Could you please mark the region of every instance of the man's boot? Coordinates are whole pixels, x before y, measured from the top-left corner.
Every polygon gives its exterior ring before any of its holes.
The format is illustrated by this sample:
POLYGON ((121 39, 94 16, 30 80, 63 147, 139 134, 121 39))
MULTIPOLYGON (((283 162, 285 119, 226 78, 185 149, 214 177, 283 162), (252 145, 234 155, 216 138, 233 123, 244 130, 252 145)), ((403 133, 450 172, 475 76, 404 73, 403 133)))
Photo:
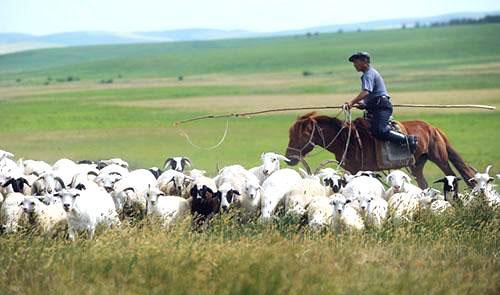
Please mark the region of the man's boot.
POLYGON ((405 135, 395 131, 391 130, 390 130, 387 137, 389 141, 401 144, 408 144, 409 146, 410 152, 413 154, 416 150, 417 145, 418 141, 417 137, 412 135, 406 136, 405 135))

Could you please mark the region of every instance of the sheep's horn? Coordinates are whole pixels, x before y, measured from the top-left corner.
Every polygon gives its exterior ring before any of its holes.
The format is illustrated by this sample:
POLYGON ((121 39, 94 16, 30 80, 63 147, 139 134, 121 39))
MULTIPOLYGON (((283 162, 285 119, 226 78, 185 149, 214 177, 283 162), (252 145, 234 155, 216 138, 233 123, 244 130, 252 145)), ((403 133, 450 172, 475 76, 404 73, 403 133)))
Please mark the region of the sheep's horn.
POLYGON ((315 170, 314 174, 316 174, 320 171, 319 170, 323 168, 327 165, 331 163, 338 163, 338 161, 334 160, 329 160, 327 159, 320 163, 316 170, 315 170))
POLYGON ((64 190, 66 187, 66 186, 63 180, 59 177, 55 177, 54 179, 61 185, 64 190))
POLYGON ((489 174, 489 172, 492 167, 492 165, 488 165, 486 168, 485 173, 488 174, 489 174))
POLYGON ((182 160, 182 162, 189 164, 187 165, 190 166, 191 168, 192 164, 191 160, 187 157, 183 157, 182 160))
POLYGON ((306 170, 308 174, 308 175, 312 175, 312 172, 310 166, 303 157, 302 159, 301 157, 300 161, 306 170))
POLYGON ((169 162, 173 160, 173 158, 167 158, 164 163, 164 168, 166 168, 169 163, 169 162))

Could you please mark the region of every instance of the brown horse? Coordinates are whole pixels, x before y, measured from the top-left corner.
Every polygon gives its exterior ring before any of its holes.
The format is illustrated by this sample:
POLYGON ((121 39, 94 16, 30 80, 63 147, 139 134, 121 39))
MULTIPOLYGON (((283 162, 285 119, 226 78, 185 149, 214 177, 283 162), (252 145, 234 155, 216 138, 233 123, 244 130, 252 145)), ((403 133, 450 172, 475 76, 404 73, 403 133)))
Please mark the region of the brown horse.
MULTIPOLYGON (((359 118, 355 120, 351 126, 346 122, 333 117, 323 116, 312 112, 299 117, 289 130, 289 140, 286 155, 290 160, 289 165, 295 165, 317 145, 322 147, 333 153, 339 162, 346 152, 343 168, 352 173, 364 170, 381 171, 378 167, 374 150, 375 139, 368 130, 366 120, 359 118), (345 150, 348 137, 349 141, 347 152, 345 150), (349 136, 351 127, 351 136, 349 136)), ((416 164, 409 166, 411 173, 416 177, 419 187, 424 188, 428 186, 423 174, 423 169, 427 160, 433 161, 446 175, 455 175, 449 164, 450 160, 466 182, 473 177, 475 170, 463 160, 451 145, 444 133, 437 128, 423 121, 402 121, 401 123, 408 133, 418 137, 418 145, 414 154, 416 164)))

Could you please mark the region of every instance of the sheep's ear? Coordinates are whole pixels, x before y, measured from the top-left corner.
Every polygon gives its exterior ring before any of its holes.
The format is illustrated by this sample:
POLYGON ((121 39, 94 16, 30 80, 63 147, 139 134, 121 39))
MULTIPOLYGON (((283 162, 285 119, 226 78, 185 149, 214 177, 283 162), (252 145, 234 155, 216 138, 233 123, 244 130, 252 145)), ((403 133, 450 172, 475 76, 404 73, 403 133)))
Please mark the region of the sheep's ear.
POLYGON ((345 203, 346 203, 346 204, 351 202, 350 198, 349 200, 348 198, 345 203))
POLYGON ((495 180, 494 179, 493 177, 489 177, 488 181, 486 182, 489 183, 491 182, 495 180))
POLYGON ((115 175, 122 176, 122 174, 118 172, 110 172, 109 175, 115 175))
POLYGON ((76 198, 80 196, 80 194, 77 194, 73 195, 73 198, 76 198))
POLYGON ((340 180, 341 187, 342 186, 344 186, 344 188, 347 184, 347 180, 346 179, 342 177, 340 180))
POLYGON ((455 177, 456 182, 463 180, 461 179, 463 178, 457 177, 455 177))
POLYGON ((433 182, 435 183, 439 183, 440 182, 445 183, 446 179, 445 181, 445 178, 440 178, 442 179, 439 179, 433 182))
POLYGON ((25 178, 21 178, 23 183, 29 186, 30 188, 31 186, 25 178))
POLYGON ((219 202, 222 198, 222 193, 219 191, 218 191, 212 196, 215 198, 219 200, 219 202))
POLYGON ((233 194, 240 195, 240 192, 236 190, 232 190, 233 194))
POLYGON ((388 175, 387 175, 386 179, 386 183, 390 183, 392 180, 392 175, 390 174, 388 175))
POLYGON ((80 183, 81 184, 78 184, 75 188, 79 190, 86 190, 86 189, 85 185, 80 183))
POLYGON ((10 179, 1 186, 4 187, 4 188, 10 185, 14 180, 12 177, 11 179, 10 179))
POLYGON ((406 179, 406 180, 409 184, 411 182, 411 178, 407 175, 404 175, 403 178, 406 179))
POLYGON ((190 191, 190 195, 191 197, 196 198, 198 192, 197 185, 194 185, 191 189, 190 191))
POLYGON ((99 175, 94 171, 90 171, 86 174, 88 175, 92 175, 97 177, 99 175))

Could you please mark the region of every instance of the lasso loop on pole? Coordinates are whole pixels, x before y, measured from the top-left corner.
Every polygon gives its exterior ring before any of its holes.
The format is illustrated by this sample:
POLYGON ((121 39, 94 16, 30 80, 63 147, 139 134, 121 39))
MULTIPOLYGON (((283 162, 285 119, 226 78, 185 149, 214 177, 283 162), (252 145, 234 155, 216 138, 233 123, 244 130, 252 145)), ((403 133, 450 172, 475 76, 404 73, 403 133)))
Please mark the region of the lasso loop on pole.
POLYGON ((185 137, 188 143, 195 148, 203 150, 207 150, 207 151, 216 149, 216 148, 220 147, 225 140, 227 136, 229 128, 229 120, 226 120, 226 125, 224 133, 222 137, 217 144, 214 145, 209 147, 203 147, 196 144, 191 140, 189 136, 182 128, 178 127, 180 134, 185 137))

